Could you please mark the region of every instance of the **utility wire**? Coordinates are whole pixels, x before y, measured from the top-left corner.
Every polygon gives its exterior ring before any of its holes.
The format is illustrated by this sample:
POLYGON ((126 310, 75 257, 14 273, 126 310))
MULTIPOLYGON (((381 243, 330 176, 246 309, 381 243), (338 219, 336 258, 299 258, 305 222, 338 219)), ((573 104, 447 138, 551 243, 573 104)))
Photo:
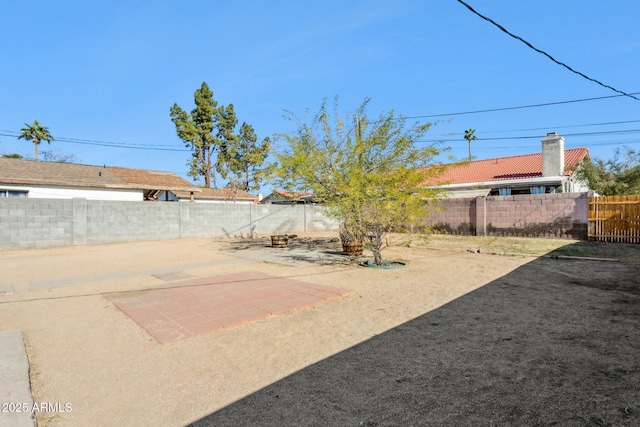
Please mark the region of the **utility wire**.
MULTIPOLYGON (((131 149, 158 151, 188 152, 190 150, 183 148, 178 148, 174 145, 154 145, 130 143, 120 143, 97 141, 68 138, 60 137, 55 139, 56 142, 64 142, 83 145, 90 145, 107 147, 131 149)), ((16 132, 0 130, 0 136, 17 137, 16 132), (1 133, 3 132, 9 132, 7 133, 1 133)))
MULTIPOLYGON (((66 142, 84 145, 92 145, 108 147, 157 151, 189 152, 191 150, 184 148, 179 148, 175 145, 169 144, 121 143, 61 137, 56 137, 55 140, 61 142, 66 142)), ((621 97, 626 95, 611 95, 605 96, 563 101, 498 108, 452 113, 401 117, 405 119, 413 119, 462 115, 530 108, 574 103, 621 97)), ((589 124, 569 126, 549 126, 542 128, 522 129, 518 130, 496 131, 487 131, 478 133, 498 133, 527 131, 562 128, 617 124, 631 123, 640 121, 640 120, 589 124)), ((12 137, 13 138, 19 136, 19 132, 8 130, 0 130, 0 136, 12 137)), ((450 140, 438 139, 426 140, 420 142, 442 142, 450 140)), ((631 95, 640 94, 640 92, 632 92, 631 95)), ((488 140, 486 137, 481 139, 488 140)))
POLYGON ((547 103, 533 104, 521 106, 506 107, 471 111, 440 114, 425 115, 405 117, 407 119, 412 119, 436 117, 442 117, 473 114, 491 112, 521 109, 540 107, 573 103, 597 100, 614 98, 639 94, 640 92, 632 92, 631 94, 619 95, 614 95, 573 100, 553 102, 547 103))
MULTIPOLYGON (((488 131, 476 132, 479 133, 485 134, 490 133, 498 133, 517 132, 532 131, 554 129, 585 127, 611 125, 621 124, 636 123, 640 122, 640 120, 629 120, 627 121, 606 122, 600 123, 596 123, 576 125, 554 126, 550 126, 538 128, 517 129, 507 130, 488 131)), ((457 133, 453 135, 461 135, 457 133)))
MULTIPOLYGON (((594 132, 572 133, 561 135, 564 137, 582 137, 606 135, 617 135, 636 134, 640 133, 640 129, 632 129, 630 130, 620 130, 608 131, 594 132)), ((488 141, 507 140, 530 139, 536 139, 540 138, 540 135, 534 135, 532 136, 519 136, 501 137, 477 138, 477 141, 488 141)), ((450 139, 446 138, 434 139, 424 139, 416 142, 460 142, 463 140, 458 137, 450 139)))
POLYGON ((566 64, 557 60, 543 50, 537 48, 527 41, 520 37, 508 31, 502 26, 491 19, 479 13, 462 0, 456 0, 463 5, 473 13, 499 28, 503 32, 527 45, 528 47, 545 56, 557 64, 582 77, 599 85, 612 90, 625 96, 630 97, 636 100, 640 100, 640 99, 630 94, 619 90, 611 86, 605 84, 582 73, 572 68, 566 64))

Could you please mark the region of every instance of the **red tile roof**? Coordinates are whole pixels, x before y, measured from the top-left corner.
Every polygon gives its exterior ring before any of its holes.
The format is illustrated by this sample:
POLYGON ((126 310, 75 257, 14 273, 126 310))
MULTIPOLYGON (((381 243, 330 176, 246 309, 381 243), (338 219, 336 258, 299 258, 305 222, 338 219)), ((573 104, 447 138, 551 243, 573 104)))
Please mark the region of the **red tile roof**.
MULTIPOLYGON (((458 184, 493 181, 528 179, 542 176, 542 153, 532 154, 473 161, 462 163, 447 165, 445 170, 436 180, 430 179, 426 181, 421 185, 448 184, 458 184)), ((583 148, 565 150, 565 170, 564 175, 571 176, 571 169, 578 165, 588 154, 588 149, 583 148)))

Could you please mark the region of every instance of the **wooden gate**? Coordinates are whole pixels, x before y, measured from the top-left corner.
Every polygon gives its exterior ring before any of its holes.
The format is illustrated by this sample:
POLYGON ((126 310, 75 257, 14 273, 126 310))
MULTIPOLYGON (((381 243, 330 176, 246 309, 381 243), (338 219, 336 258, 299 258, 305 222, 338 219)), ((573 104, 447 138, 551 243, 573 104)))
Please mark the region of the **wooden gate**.
POLYGON ((640 195, 634 195, 632 196, 615 196, 589 197, 588 230, 588 236, 589 240, 609 242, 640 243, 640 195))

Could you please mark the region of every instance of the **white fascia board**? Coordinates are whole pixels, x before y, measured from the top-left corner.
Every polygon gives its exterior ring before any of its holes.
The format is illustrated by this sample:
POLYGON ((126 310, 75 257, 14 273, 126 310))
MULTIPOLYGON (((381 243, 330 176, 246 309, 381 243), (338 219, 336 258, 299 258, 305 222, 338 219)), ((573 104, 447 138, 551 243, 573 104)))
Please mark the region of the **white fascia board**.
POLYGON ((438 186, 436 188, 449 189, 463 189, 467 188, 471 189, 478 188, 493 188, 504 187, 525 186, 542 185, 546 184, 551 185, 560 185, 570 177, 567 176, 555 176, 551 177, 541 177, 518 180, 501 180, 481 182, 475 182, 456 184, 446 184, 438 186))
POLYGON ((118 190, 114 189, 94 188, 66 187, 30 186, 22 185, 11 185, 1 184, 0 187, 4 189, 28 192, 28 198, 49 199, 63 199, 84 198, 88 200, 106 200, 129 201, 142 201, 143 197, 142 190, 122 189, 118 190))

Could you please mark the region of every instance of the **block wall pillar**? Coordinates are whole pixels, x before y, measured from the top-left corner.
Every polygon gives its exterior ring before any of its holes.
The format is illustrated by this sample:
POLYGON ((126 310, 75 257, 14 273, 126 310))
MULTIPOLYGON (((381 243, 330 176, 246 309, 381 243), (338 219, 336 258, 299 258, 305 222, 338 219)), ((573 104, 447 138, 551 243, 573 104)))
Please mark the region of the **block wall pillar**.
POLYGON ((475 220, 476 234, 478 236, 487 236, 486 215, 486 197, 480 196, 475 198, 476 204, 476 216, 475 220))

